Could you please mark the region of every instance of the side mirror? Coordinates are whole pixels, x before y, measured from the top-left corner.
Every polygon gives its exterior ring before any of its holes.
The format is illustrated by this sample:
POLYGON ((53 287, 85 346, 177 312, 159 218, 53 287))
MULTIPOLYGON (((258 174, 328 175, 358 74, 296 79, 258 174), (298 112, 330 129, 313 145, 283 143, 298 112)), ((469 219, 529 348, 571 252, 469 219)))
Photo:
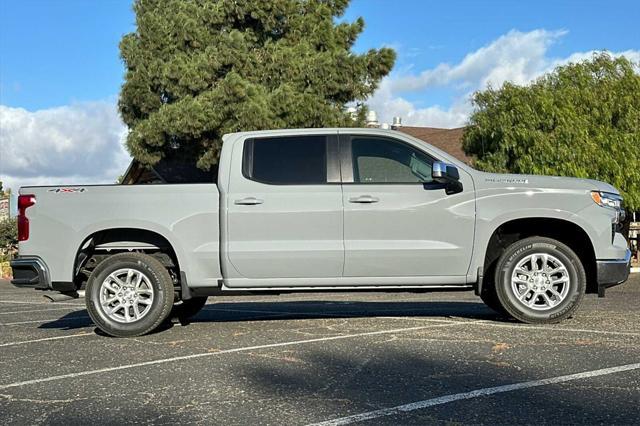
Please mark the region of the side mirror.
POLYGON ((445 191, 447 195, 451 195, 457 193, 463 192, 463 185, 459 180, 460 178, 458 169, 453 165, 438 161, 433 163, 432 170, 432 181, 445 185, 445 191))
POLYGON ((433 163, 432 170, 432 177, 435 182, 446 184, 459 181, 459 173, 457 168, 453 165, 438 161, 433 163))

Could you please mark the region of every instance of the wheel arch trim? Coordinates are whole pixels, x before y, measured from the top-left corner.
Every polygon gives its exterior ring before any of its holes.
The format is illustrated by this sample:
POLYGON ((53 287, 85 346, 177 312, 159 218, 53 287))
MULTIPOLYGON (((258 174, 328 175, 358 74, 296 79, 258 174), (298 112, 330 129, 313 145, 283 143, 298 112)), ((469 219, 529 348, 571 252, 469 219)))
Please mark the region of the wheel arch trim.
MULTIPOLYGON (((123 224, 119 222, 117 226, 113 224, 96 224, 78 233, 84 236, 81 240, 77 240, 72 246, 76 249, 73 253, 73 259, 72 280, 77 276, 79 267, 78 263, 80 254, 90 243, 93 238, 102 233, 115 232, 128 232, 132 231, 156 238, 160 241, 164 240, 175 256, 179 268, 185 269, 186 257, 182 248, 178 241, 173 238, 171 232, 167 229, 152 223, 129 223, 123 224)), ((162 246, 149 242, 154 240, 140 241, 135 240, 139 238, 123 238, 109 243, 119 242, 127 244, 107 246, 102 248, 109 249, 145 249, 162 248, 162 246)))

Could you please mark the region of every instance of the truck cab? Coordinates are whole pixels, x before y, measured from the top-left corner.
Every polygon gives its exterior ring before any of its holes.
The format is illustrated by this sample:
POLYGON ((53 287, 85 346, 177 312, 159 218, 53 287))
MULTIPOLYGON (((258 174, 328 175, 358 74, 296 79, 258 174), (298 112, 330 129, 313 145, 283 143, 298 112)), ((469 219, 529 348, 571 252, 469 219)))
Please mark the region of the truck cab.
POLYGON ((226 139, 222 154, 220 176, 226 176, 228 180, 218 182, 222 206, 228 218, 222 226, 223 281, 226 287, 302 288, 325 287, 441 286, 466 284, 472 253, 475 222, 475 189, 471 175, 463 169, 450 165, 455 160, 425 144, 399 138, 397 133, 373 132, 368 128, 326 132, 314 130, 291 134, 285 131, 262 137, 259 133, 230 135, 226 139), (452 184, 432 176, 434 163, 442 166, 445 162, 459 173, 455 191, 452 184))

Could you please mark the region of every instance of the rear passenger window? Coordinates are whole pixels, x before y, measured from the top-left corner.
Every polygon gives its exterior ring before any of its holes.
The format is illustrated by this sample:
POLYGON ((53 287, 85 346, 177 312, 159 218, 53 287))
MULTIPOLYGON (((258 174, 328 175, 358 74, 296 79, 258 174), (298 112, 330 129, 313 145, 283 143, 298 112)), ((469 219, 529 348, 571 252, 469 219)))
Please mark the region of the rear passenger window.
POLYGON ((263 183, 286 185, 322 184, 327 183, 327 136, 293 136, 291 137, 280 137, 252 139, 245 141, 243 156, 243 173, 246 178, 263 183))

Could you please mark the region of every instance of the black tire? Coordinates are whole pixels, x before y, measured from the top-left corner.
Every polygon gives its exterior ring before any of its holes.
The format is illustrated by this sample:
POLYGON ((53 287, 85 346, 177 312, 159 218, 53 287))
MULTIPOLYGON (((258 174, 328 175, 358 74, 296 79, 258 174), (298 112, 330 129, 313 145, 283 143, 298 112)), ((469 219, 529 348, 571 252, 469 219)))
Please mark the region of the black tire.
POLYGON ((88 281, 85 295, 87 311, 93 321, 104 333, 116 337, 133 337, 143 335, 153 331, 169 316, 174 303, 174 288, 172 279, 167 270, 160 261, 148 255, 140 253, 121 253, 110 256, 96 267, 88 281), (146 276, 153 291, 153 298, 146 313, 138 320, 125 323, 116 321, 108 315, 100 303, 100 294, 103 282, 111 274, 121 269, 131 269, 141 272, 146 276))
MULTIPOLYGON (((502 255, 498 261, 495 272, 496 294, 501 305, 511 316, 522 322, 536 324, 544 324, 557 323, 570 317, 578 308, 584 296, 586 288, 586 274, 583 266, 579 258, 568 246, 554 239, 543 237, 530 237, 511 244, 502 255), (563 264, 566 270, 566 274, 569 279, 567 292, 561 302, 554 306, 539 310, 528 307, 518 299, 512 288, 511 281, 512 274, 518 263, 529 255, 538 253, 551 255, 563 264)), ((545 302, 540 295, 539 301, 545 302)), ((520 294, 524 295, 525 291, 520 294)))
POLYGON ((196 315, 205 305, 207 301, 208 297, 193 297, 188 300, 183 300, 179 302, 174 305, 171 313, 171 317, 179 319, 180 321, 184 321, 196 315))

